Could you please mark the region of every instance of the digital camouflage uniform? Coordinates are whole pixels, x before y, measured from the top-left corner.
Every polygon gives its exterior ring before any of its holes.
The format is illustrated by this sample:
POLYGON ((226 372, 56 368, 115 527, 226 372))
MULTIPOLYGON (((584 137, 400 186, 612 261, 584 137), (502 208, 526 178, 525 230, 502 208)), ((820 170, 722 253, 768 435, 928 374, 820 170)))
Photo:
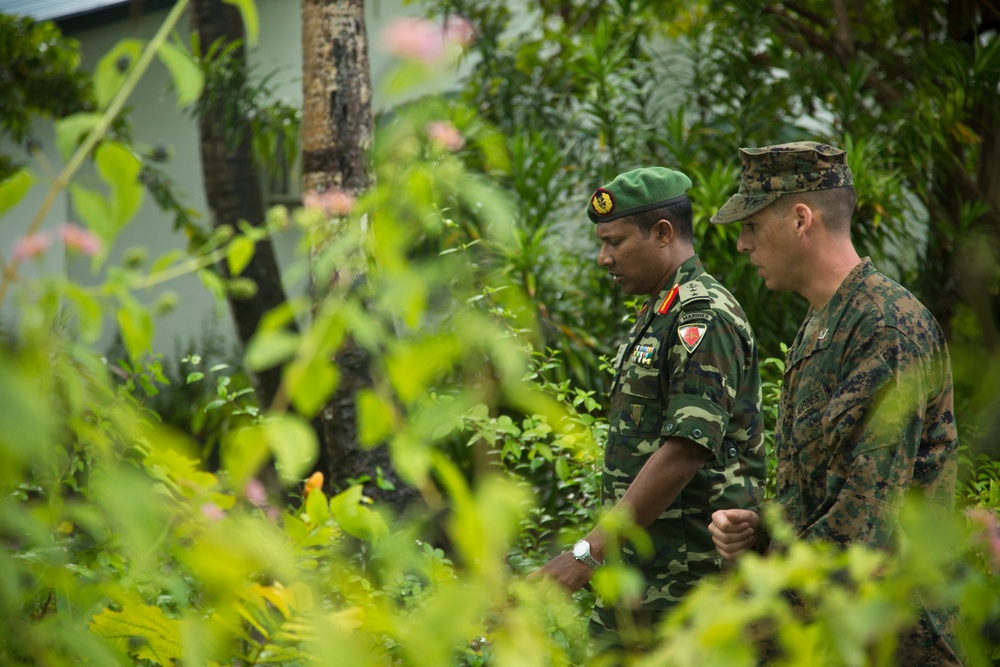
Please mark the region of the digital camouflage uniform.
MULTIPOLYGON (((907 491, 918 490, 936 509, 953 509, 957 470, 957 434, 954 416, 950 364, 942 330, 927 309, 907 290, 879 273, 867 258, 853 270, 822 310, 810 311, 788 353, 775 439, 777 458, 776 499, 799 536, 808 539, 820 539, 843 545, 859 543, 872 548, 888 548, 898 535, 897 516, 907 491)), ((896 664, 929 666, 960 663, 937 629, 949 622, 939 614, 926 612, 919 628, 899 644, 896 664)))
MULTIPOLYGON (((693 257, 682 264, 656 300, 647 303, 618 351, 610 401, 609 430, 602 479, 602 501, 609 509, 620 500, 652 453, 668 438, 684 437, 704 447, 709 455, 705 464, 669 507, 646 528, 653 546, 652 554, 640 555, 629 542, 622 547, 623 560, 643 572, 647 587, 639 610, 633 610, 639 625, 651 623, 672 608, 703 575, 720 572, 720 559, 707 529, 713 511, 723 508, 753 506, 760 502, 765 469, 760 408, 761 393, 756 342, 742 308, 728 291, 703 269, 700 259, 693 257)), ((593 634, 616 629, 615 611, 598 603, 591 621, 593 634)))
MULTIPOLYGON (((953 510, 957 470, 957 434, 953 411, 952 383, 949 358, 942 330, 928 310, 906 289, 877 272, 867 257, 851 272, 828 303, 818 311, 810 310, 788 354, 775 439, 777 457, 776 500, 801 538, 829 541, 844 546, 855 542, 873 548, 891 548, 898 535, 897 517, 905 495, 913 489, 922 493, 931 508, 941 512, 953 510)), ((853 185, 853 179, 844 151, 825 144, 801 142, 739 151, 743 166, 739 190, 711 220, 719 225, 744 219, 787 194, 853 185)), ((902 667, 961 665, 952 649, 951 616, 916 604, 923 610, 918 625, 900 636, 895 661, 902 667)), ((766 538, 758 546, 766 550, 766 538)))

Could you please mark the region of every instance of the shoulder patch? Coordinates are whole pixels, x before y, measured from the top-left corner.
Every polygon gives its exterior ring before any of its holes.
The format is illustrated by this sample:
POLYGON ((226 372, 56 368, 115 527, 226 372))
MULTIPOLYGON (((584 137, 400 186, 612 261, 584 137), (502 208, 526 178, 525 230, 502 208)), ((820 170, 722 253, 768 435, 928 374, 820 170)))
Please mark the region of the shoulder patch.
POLYGON ((707 329, 707 325, 703 323, 696 323, 692 324, 683 324, 678 327, 677 331, 681 342, 685 349, 690 353, 693 353, 703 339, 707 329))
POLYGON ((711 298, 706 287, 696 280, 684 283, 680 286, 678 295, 681 305, 703 300, 710 300, 711 298))
POLYGON ((685 312, 680 314, 678 321, 681 325, 692 321, 709 322, 714 318, 715 312, 711 310, 704 310, 702 311, 685 312))

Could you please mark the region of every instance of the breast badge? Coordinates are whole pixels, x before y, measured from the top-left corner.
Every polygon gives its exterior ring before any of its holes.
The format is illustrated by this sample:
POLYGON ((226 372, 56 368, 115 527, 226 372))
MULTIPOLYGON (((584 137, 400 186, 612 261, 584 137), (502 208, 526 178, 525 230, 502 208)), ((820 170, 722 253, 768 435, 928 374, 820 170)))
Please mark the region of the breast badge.
POLYGON ((707 329, 706 324, 697 323, 683 325, 678 328, 678 334, 681 342, 684 347, 689 353, 693 353, 702 340, 707 329))
POLYGON ((653 357, 655 352, 655 346, 651 345, 637 345, 633 351, 630 358, 630 362, 633 363, 644 366, 651 366, 653 357))

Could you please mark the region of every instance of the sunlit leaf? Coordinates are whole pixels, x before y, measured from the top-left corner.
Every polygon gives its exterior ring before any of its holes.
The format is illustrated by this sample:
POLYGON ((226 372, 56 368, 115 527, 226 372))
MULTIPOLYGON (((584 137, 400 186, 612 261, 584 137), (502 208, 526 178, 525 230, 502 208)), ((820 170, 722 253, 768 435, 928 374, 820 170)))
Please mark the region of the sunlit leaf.
POLYGON ((189 53, 168 42, 164 42, 160 46, 157 54, 170 72, 174 87, 177 92, 177 100, 178 106, 183 107, 193 103, 200 97, 204 86, 204 74, 189 53))
POLYGON ((227 262, 230 275, 237 276, 241 274, 253 257, 256 246, 254 242, 245 236, 237 236, 230 244, 227 250, 227 262))
POLYGON ((170 665, 181 660, 185 656, 180 641, 178 622, 167 617, 159 607, 143 603, 134 593, 120 603, 120 611, 106 609, 92 619, 90 626, 93 633, 110 641, 126 654, 161 665, 170 665))
POLYGON ((392 405, 388 403, 376 393, 370 390, 361 390, 357 396, 357 418, 358 438, 360 443, 369 446, 377 444, 388 437, 395 428, 396 416, 392 405))
POLYGON ((315 462, 318 450, 318 442, 316 434, 311 425, 302 418, 294 415, 286 414, 268 420, 264 425, 269 447, 275 456, 277 470, 282 481, 286 484, 296 483, 307 470, 311 468, 315 462))
POLYGON ((19 203, 30 188, 34 180, 33 174, 25 169, 18 169, 0 184, 0 215, 2 215, 19 203))
POLYGON ((129 70, 141 56, 145 43, 135 39, 122 39, 99 60, 94 76, 94 87, 99 108, 105 108, 122 86, 129 70))
POLYGON ((284 362, 294 354, 298 348, 300 339, 299 335, 287 331, 274 329, 266 330, 262 329, 252 338, 247 348, 246 361, 249 368, 256 371, 271 368, 284 362))
POLYGON ((223 0, 228 4, 236 6, 240 11, 243 21, 248 43, 252 46, 257 43, 259 31, 259 19, 256 4, 253 0, 223 0))
POLYGON ((383 517, 363 503, 362 486, 356 485, 330 499, 330 511, 333 517, 344 531, 351 535, 360 539, 371 541, 386 533, 388 528, 383 517))
POLYGON ((81 138, 92 130, 97 125, 101 118, 101 114, 88 112, 81 112, 59 119, 55 124, 57 148, 64 159, 68 159, 72 154, 81 138))

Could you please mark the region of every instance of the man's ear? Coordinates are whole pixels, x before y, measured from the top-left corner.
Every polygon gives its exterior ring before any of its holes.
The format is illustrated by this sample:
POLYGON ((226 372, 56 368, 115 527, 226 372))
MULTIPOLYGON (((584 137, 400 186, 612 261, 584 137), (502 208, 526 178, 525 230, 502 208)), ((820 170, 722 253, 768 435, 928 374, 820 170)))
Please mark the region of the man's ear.
POLYGON ((807 233, 812 227, 814 220, 814 214, 812 208, 804 203, 800 202, 795 204, 793 208, 795 228, 797 234, 800 238, 807 233))
POLYGON ((653 225, 653 232, 660 243, 661 247, 669 244, 674 237, 674 230, 671 222, 665 218, 661 218, 653 225))

